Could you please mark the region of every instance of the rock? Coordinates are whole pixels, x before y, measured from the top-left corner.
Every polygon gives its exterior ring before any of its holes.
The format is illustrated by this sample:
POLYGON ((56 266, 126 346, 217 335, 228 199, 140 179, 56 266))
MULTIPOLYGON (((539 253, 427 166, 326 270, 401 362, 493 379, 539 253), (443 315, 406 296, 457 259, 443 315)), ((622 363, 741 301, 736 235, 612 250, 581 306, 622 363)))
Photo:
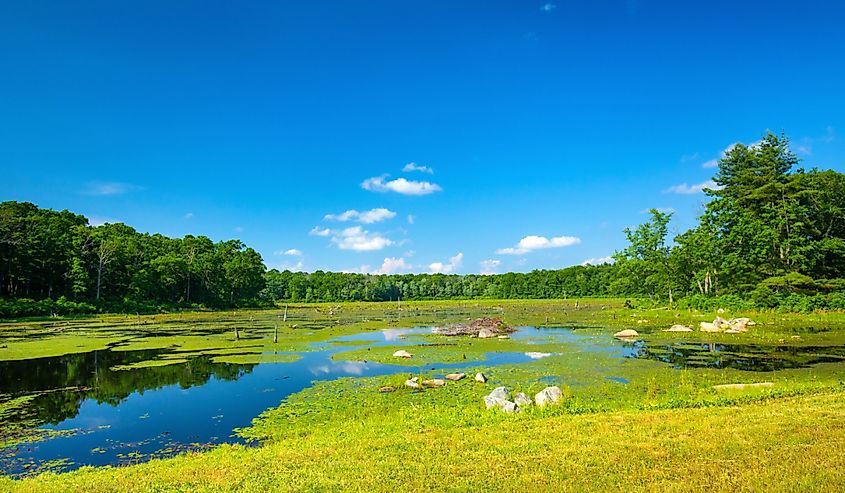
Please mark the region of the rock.
POLYGON ((399 350, 393 353, 393 357, 400 358, 412 358, 411 354, 404 350, 399 350))
POLYGON ((512 396, 506 387, 497 387, 487 396, 492 397, 510 401, 512 396))
POLYGON ((478 338, 493 338, 497 337, 497 333, 492 330, 492 329, 485 327, 480 329, 477 335, 478 338))
POLYGON ((727 384, 715 385, 713 388, 717 390, 740 390, 748 388, 766 388, 775 386, 773 382, 760 382, 758 383, 749 383, 727 384))
POLYGON ((446 385, 446 381, 442 379, 432 379, 428 380, 424 380, 422 383, 423 387, 434 388, 438 387, 442 387, 446 385))
POLYGON ((453 381, 458 381, 464 378, 465 378, 466 374, 464 373, 454 373, 450 374, 448 374, 444 377, 448 380, 453 381))
POLYGON ((800 340, 802 339, 800 335, 794 335, 790 337, 793 340, 800 340))
POLYGON ((712 323, 708 322, 700 322, 699 327, 700 325, 700 331, 705 332, 720 332, 721 330, 717 326, 712 323))
POLYGON ((691 332, 694 330, 690 327, 685 325, 678 324, 676 324, 669 328, 664 331, 669 332, 691 332))
POLYGON ((719 308, 717 311, 718 314, 724 314, 725 312, 726 311, 722 308, 719 308))
POLYGON ((740 324, 748 326, 752 326, 756 325, 756 322, 755 322, 749 318, 745 317, 738 317, 740 318, 735 318, 731 319, 728 323, 732 325, 736 324, 740 324))
POLYGON ((644 324, 649 322, 649 321, 645 319, 644 319, 637 320, 636 324, 644 324))
POLYGON ((515 329, 505 324, 501 319, 493 317, 483 317, 468 323, 458 324, 442 327, 436 327, 432 329, 433 333, 449 336, 465 335, 483 337, 479 334, 483 329, 487 329, 486 333, 493 333, 493 336, 515 332, 515 329))
POLYGON ((614 334, 614 337, 622 339, 629 338, 634 338, 639 337, 639 335, 637 331, 632 329, 625 329, 614 334))
POLYGON ((739 330, 734 328, 731 328, 727 330, 726 329, 725 334, 736 334, 744 332, 743 330, 739 330))
POLYGON ((517 405, 513 402, 503 399, 496 397, 492 397, 489 395, 484 397, 484 401, 487 409, 498 407, 502 411, 506 413, 511 413, 516 412, 519 410, 517 405))
POLYGON ((514 403, 519 407, 525 407, 529 406, 533 404, 532 400, 525 394, 520 392, 514 395, 514 403))
POLYGON ((479 372, 475 375, 474 379, 476 382, 485 383, 486 383, 488 379, 484 374, 479 372))
POLYGON ((510 339, 510 336, 508 335, 498 335, 497 338, 500 339, 510 339))
POLYGON ((422 387, 420 385, 418 382, 418 377, 414 377, 405 381, 405 386, 408 387, 417 389, 422 387))
POLYGON ((395 388, 391 386, 384 386, 382 387, 381 387, 377 390, 381 393, 387 393, 394 392, 395 390, 395 388))
POLYGON ((537 393, 534 400, 537 406, 542 407, 548 404, 554 404, 559 402, 562 398, 562 392, 560 388, 556 386, 548 387, 537 393))
POLYGON ((731 328, 731 326, 728 321, 720 317, 716 317, 713 322, 713 325, 717 327, 717 328, 721 330, 725 330, 731 328))

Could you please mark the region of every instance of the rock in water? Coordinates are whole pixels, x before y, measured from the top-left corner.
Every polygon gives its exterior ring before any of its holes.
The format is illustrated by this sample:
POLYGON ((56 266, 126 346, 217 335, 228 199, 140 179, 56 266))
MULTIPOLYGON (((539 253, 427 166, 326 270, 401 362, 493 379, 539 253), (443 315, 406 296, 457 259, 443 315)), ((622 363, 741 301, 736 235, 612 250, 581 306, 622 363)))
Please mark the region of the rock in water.
POLYGON ((424 380, 422 383, 423 386, 429 388, 442 387, 446 385, 446 381, 441 379, 432 379, 430 380, 424 380))
POLYGON ((479 372, 479 373, 476 374, 474 378, 476 382, 485 383, 486 383, 488 379, 487 378, 484 374, 479 372))
POLYGON ((497 387, 487 396, 497 398, 509 401, 511 400, 511 395, 506 387, 497 387))
POLYGON ((520 392, 514 395, 514 403, 519 407, 526 407, 532 405, 532 400, 525 394, 520 392))
POLYGON ((700 325, 700 331, 705 332, 720 332, 720 331, 719 327, 718 327, 712 323, 706 322, 700 322, 699 327, 700 325))
POLYGON ((492 330, 492 329, 485 327, 478 332, 478 338, 493 338, 497 337, 497 333, 492 330))
POLYGON ((412 356, 411 354, 404 350, 399 350, 393 353, 393 357, 400 358, 411 358, 412 356))
POLYGON ((548 404, 553 404, 557 403, 562 400, 562 392, 560 388, 556 386, 548 387, 536 394, 535 401, 537 406, 542 407, 548 404))
POLYGON ((444 377, 448 380, 453 381, 458 381, 464 378, 465 378, 466 374, 464 373, 454 373, 450 374, 448 374, 444 377))
POLYGON ((614 337, 622 339, 629 338, 634 338, 639 337, 639 335, 637 331, 632 329, 625 329, 614 334, 614 337))
POLYGON ((690 327, 685 325, 676 324, 674 325, 665 331, 668 332, 691 332, 694 330, 690 327))

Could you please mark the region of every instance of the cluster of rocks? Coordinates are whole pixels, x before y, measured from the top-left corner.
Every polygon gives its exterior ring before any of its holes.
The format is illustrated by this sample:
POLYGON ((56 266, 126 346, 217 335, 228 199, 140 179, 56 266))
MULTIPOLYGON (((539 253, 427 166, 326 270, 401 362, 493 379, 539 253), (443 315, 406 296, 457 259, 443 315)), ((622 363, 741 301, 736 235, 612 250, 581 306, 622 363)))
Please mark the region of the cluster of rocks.
POLYGON ((534 400, 525 394, 520 392, 512 395, 506 387, 497 387, 489 394, 483 398, 485 404, 487 409, 497 408, 506 413, 518 412, 523 408, 533 405, 540 407, 560 402, 564 397, 560 388, 556 386, 551 386, 544 389, 535 395, 534 400))
POLYGON ((631 329, 625 329, 614 334, 614 337, 625 340, 633 339, 639 337, 639 333, 635 330, 631 329))
POLYGON ((703 332, 712 332, 710 333, 721 332, 732 334, 746 332, 749 326, 753 326, 757 323, 746 317, 729 319, 731 320, 726 320, 721 317, 717 316, 712 323, 710 322, 700 322, 699 326, 699 330, 703 332))
POLYGON ((480 338, 507 338, 509 333, 515 332, 515 329, 504 323, 501 319, 493 317, 483 317, 468 323, 462 324, 456 324, 443 327, 437 327, 433 329, 434 333, 447 336, 456 336, 463 335, 472 336, 480 338))
MULTIPOLYGON (((446 386, 446 380, 451 381, 459 381, 467 377, 465 373, 451 373, 446 375, 445 374, 445 379, 428 379, 420 381, 420 377, 416 376, 412 377, 405 381, 404 386, 414 389, 429 388, 437 388, 446 386)), ((476 382, 487 383, 487 377, 482 373, 477 373, 474 378, 476 382)), ((395 390, 391 387, 383 387, 378 390, 381 392, 391 392, 395 390)))

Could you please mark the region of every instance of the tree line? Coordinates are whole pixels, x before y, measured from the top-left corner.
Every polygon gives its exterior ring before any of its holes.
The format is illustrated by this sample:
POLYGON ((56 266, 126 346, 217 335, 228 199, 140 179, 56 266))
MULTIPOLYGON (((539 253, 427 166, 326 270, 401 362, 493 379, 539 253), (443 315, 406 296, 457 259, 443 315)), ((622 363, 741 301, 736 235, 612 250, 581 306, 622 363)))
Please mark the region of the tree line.
POLYGON ((400 274, 379 275, 327 272, 267 271, 259 254, 238 240, 215 242, 203 236, 169 237, 138 232, 123 223, 91 226, 85 217, 66 211, 55 211, 20 202, 0 202, 0 317, 96 311, 147 311, 183 306, 217 308, 289 302, 319 302, 464 299, 475 298, 563 298, 621 296, 645 299, 654 304, 683 304, 700 307, 728 303, 767 308, 784 307, 791 309, 845 308, 845 174, 836 171, 796 168, 799 162, 785 136, 767 133, 758 144, 733 146, 720 158, 712 186, 704 191, 709 199, 696 227, 672 238, 668 235, 672 213, 651 209, 649 220, 637 227, 624 230, 628 245, 614 254, 615 264, 489 275, 400 274))

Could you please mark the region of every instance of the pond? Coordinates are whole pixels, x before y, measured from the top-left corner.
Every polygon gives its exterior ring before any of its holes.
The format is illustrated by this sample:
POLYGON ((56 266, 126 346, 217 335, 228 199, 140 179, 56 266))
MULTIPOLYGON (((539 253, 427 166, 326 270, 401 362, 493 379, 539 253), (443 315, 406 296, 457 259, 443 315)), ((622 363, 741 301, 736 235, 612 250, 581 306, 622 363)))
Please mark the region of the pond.
MULTIPOLYGON (((277 405, 288 396, 323 380, 417 372, 422 369, 445 373, 480 364, 477 360, 446 364, 426 364, 425 368, 368 361, 333 360, 335 354, 355 349, 421 344, 414 336, 432 331, 427 327, 375 331, 341 337, 312 345, 313 351, 278 354, 300 358, 292 362, 245 364, 214 362, 211 356, 194 356, 174 364, 123 369, 119 367, 176 356, 173 351, 163 349, 128 351, 118 348, 54 357, 15 361, 0 361, 0 395, 37 395, 22 414, 10 418, 35 424, 53 434, 43 440, 0 449, 0 473, 20 476, 47 469, 65 471, 88 465, 121 465, 174 455, 189 450, 199 450, 223 443, 244 443, 232 430, 249 425, 262 411, 277 405)), ((745 370, 766 371, 845 359, 843 348, 771 348, 683 343, 650 347, 641 342, 629 343, 562 328, 521 327, 511 338, 531 343, 534 339, 568 345, 578 351, 602 351, 619 358, 646 358, 668 363, 677 368, 693 366, 733 367, 745 370)), ((485 352, 484 366, 526 363, 554 355, 547 352, 502 352, 485 352)), ((629 382, 621 376, 607 377, 623 386, 629 382)), ((557 383, 555 376, 548 376, 545 381, 557 383)))

